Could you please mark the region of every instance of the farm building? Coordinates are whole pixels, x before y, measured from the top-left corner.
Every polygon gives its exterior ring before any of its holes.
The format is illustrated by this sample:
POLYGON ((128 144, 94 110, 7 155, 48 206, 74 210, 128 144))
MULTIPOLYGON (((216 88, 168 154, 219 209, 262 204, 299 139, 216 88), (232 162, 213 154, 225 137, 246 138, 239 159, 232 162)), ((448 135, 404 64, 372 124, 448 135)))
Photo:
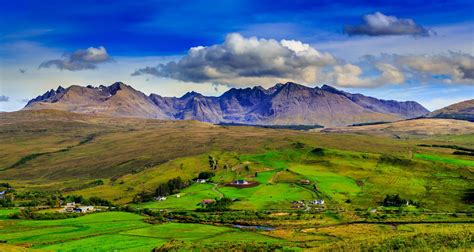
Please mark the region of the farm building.
POLYGON ((82 206, 75 208, 74 211, 79 213, 83 213, 95 211, 95 208, 92 206, 82 206))
POLYGON ((154 198, 156 199, 154 200, 161 201, 165 201, 167 198, 163 196, 159 196, 154 198))
POLYGON ((196 182, 199 183, 205 183, 208 181, 205 179, 197 179, 196 182))
POLYGON ((304 179, 300 180, 301 185, 302 184, 306 184, 306 185, 310 184, 310 181, 306 179, 304 179))
POLYGON ((76 207, 76 206, 75 202, 68 202, 64 208, 64 211, 67 212, 73 212, 76 207))
POLYGON ((325 203, 323 199, 317 199, 319 200, 314 200, 310 202, 311 204, 316 205, 324 205, 325 203))
POLYGON ((203 199, 201 203, 204 204, 210 204, 214 202, 214 200, 210 199, 204 199, 204 201, 203 199))
POLYGON ((0 199, 4 199, 6 195, 6 191, 0 191, 0 199))

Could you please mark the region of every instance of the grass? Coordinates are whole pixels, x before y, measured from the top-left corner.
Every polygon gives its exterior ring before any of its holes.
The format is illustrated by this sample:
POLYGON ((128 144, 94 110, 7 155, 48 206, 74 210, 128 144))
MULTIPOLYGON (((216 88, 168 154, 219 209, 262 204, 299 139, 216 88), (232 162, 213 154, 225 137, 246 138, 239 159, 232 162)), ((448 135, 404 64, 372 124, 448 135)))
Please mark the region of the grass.
POLYGON ((123 233, 125 234, 143 237, 150 237, 169 240, 169 239, 186 240, 199 240, 207 238, 211 238, 219 235, 226 232, 231 232, 233 229, 226 227, 221 227, 209 225, 195 224, 169 223, 157 225, 141 229, 137 229, 125 232, 123 233))
POLYGON ((422 154, 414 154, 415 158, 417 158, 428 161, 434 162, 438 162, 450 164, 460 166, 467 166, 474 167, 474 161, 470 160, 459 159, 455 158, 443 157, 434 155, 422 154))
MULTIPOLYGON (((141 208, 166 209, 172 211, 193 211, 203 199, 224 196, 237 199, 230 207, 234 210, 249 210, 231 212, 226 214, 260 216, 266 212, 276 213, 271 219, 252 219, 255 223, 278 227, 273 231, 242 231, 231 227, 183 223, 169 223, 153 225, 144 222, 143 216, 119 212, 98 213, 72 219, 40 221, 32 220, 8 220, 7 216, 18 209, 0 209, 0 240, 8 240, 8 245, 0 244, 0 250, 12 250, 27 247, 49 250, 73 250, 79 248, 86 250, 117 250, 149 251, 153 248, 183 242, 198 250, 228 244, 255 244, 261 241, 272 243, 289 242, 288 246, 321 247, 331 250, 392 249, 400 244, 426 250, 422 242, 434 244, 435 248, 448 249, 459 247, 472 237, 472 224, 399 225, 395 227, 383 224, 343 224, 347 221, 360 221, 367 218, 371 221, 426 220, 431 221, 468 220, 469 216, 428 215, 423 217, 424 212, 447 213, 472 212, 472 206, 460 200, 472 186, 474 161, 467 157, 459 158, 440 148, 421 148, 418 144, 455 145, 473 148, 473 134, 461 135, 422 136, 395 139, 391 137, 350 134, 336 134, 243 127, 223 127, 191 121, 167 121, 91 116, 54 111, 25 111, 0 115, 0 149, 8 151, 0 153, 0 182, 9 182, 17 192, 39 190, 105 198, 117 204, 129 203, 135 195, 143 190, 153 192, 158 185, 178 176, 186 180, 193 179, 202 171, 209 171, 208 155, 212 155, 219 162, 213 184, 195 184, 180 192, 180 199, 170 195, 166 201, 137 204, 141 208), (398 208, 381 208, 381 202, 386 194, 399 194, 402 198, 416 201, 421 207, 412 206, 402 209, 403 214, 385 214, 384 210, 400 211, 398 208), (329 212, 318 213, 291 210, 291 201, 324 198, 329 212), (241 189, 223 185, 239 178, 259 182, 259 186, 241 189), (105 184, 96 186, 83 186, 101 178, 105 184), (374 208, 381 212, 367 217, 362 213, 374 208), (310 179, 311 185, 298 185, 300 179, 310 179), (323 152, 311 153, 315 148, 321 148, 323 152), (318 193, 313 192, 313 183, 318 187, 318 193), (34 153, 47 153, 38 157, 34 153)), ((218 220, 219 216, 203 220, 218 220)))
POLYGON ((67 241, 68 240, 118 232, 135 228, 145 227, 149 225, 142 221, 143 217, 131 213, 115 212, 101 213, 93 214, 75 219, 36 221, 31 220, 21 221, 16 221, 5 227, 0 230, 0 237, 10 243, 17 244, 31 244, 34 246, 38 246, 67 241))
POLYGON ((308 200, 314 198, 313 194, 306 190, 296 185, 285 183, 280 183, 276 184, 260 184, 258 187, 246 188, 222 187, 218 189, 227 197, 239 200, 232 205, 232 209, 247 209, 251 210, 268 209, 289 209, 291 206, 291 202, 297 200, 308 200))
POLYGON ((8 219, 8 215, 12 214, 13 213, 18 212, 18 209, 0 209, 0 220, 8 219))
POLYGON ((331 199, 338 200, 344 200, 348 198, 348 196, 354 196, 362 190, 357 185, 354 179, 331 172, 323 171, 317 169, 317 167, 311 166, 299 165, 295 165, 290 168, 294 172, 307 176, 310 180, 315 182, 319 190, 325 195, 331 199))
POLYGON ((176 195, 170 195, 166 201, 154 201, 135 205, 142 208, 159 209, 170 209, 189 210, 193 210, 200 207, 198 203, 205 199, 212 199, 217 198, 221 195, 211 189, 215 186, 211 184, 195 184, 185 189, 179 193, 179 198, 176 197, 176 195))
POLYGON ((115 251, 119 250, 132 251, 150 251, 156 247, 160 247, 167 241, 154 238, 140 237, 128 235, 116 234, 112 234, 110 235, 105 235, 90 237, 78 240, 66 241, 68 242, 54 244, 52 245, 43 246, 40 248, 46 250, 59 251, 115 251))
POLYGON ((108 212, 104 213, 98 213, 72 219, 56 220, 44 220, 38 221, 30 220, 8 221, 0 221, 0 236, 2 240, 7 240, 9 244, 17 246, 26 246, 39 249, 58 251, 73 251, 118 250, 149 251, 156 247, 159 247, 171 240, 190 241, 209 243, 216 241, 234 241, 242 239, 246 241, 277 241, 277 239, 260 235, 256 233, 243 231, 229 227, 198 224, 178 223, 167 223, 156 225, 151 225, 143 222, 143 217, 132 213, 116 212, 108 212))

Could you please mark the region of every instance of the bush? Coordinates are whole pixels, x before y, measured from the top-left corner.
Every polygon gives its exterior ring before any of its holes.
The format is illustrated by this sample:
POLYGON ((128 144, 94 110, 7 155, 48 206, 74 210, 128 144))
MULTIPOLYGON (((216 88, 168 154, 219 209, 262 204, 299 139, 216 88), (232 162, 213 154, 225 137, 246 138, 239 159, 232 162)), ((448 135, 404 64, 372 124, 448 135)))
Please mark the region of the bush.
POLYGON ((0 199, 0 206, 3 207, 13 207, 14 205, 14 204, 10 198, 6 198, 4 199, 0 199))
POLYGON ((41 213, 33 211, 31 208, 26 208, 22 209, 18 212, 10 214, 8 217, 12 219, 19 219, 40 220, 54 220, 58 219, 75 218, 79 216, 81 216, 81 214, 77 213, 71 213, 53 212, 41 213))
POLYGON ((324 156, 325 152, 324 154, 324 149, 322 148, 316 148, 312 150, 311 153, 316 156, 324 156))
POLYGON ((203 204, 204 208, 200 209, 197 209, 197 211, 225 211, 229 210, 229 206, 232 204, 233 200, 229 198, 224 197, 211 203, 204 205, 203 204))
POLYGON ((386 196, 383 201, 383 205, 386 206, 398 206, 407 205, 408 201, 404 199, 400 198, 401 197, 397 194, 393 195, 386 195, 386 196))
POLYGON ((383 155, 379 158, 379 162, 393 165, 404 166, 410 166, 412 163, 412 161, 408 159, 404 159, 392 156, 387 155, 383 155))
POLYGON ((155 195, 158 196, 166 196, 172 194, 178 193, 181 189, 183 189, 189 185, 188 181, 184 181, 179 177, 167 181, 169 182, 162 184, 161 183, 155 191, 155 195))
POLYGON ((199 173, 198 178, 199 179, 209 179, 215 176, 215 173, 211 171, 206 171, 199 173))

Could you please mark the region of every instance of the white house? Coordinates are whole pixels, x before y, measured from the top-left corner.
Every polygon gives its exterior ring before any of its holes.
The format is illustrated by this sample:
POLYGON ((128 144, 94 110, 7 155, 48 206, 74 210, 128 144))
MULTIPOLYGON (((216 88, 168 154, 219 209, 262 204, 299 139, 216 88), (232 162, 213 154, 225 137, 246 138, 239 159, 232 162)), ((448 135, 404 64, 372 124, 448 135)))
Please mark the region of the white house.
POLYGON ((249 182, 245 180, 236 180, 232 183, 238 185, 245 185, 249 184, 249 182))
POLYGON ((168 198, 161 196, 159 196, 155 198, 155 200, 160 201, 164 201, 168 198))
POLYGON ((208 181, 205 179, 197 179, 196 182, 199 183, 205 183, 208 181))
POLYGON ((64 211, 69 212, 73 212, 76 207, 76 206, 75 202, 68 202, 64 208, 64 211))
POLYGON ((315 200, 311 201, 311 204, 316 205, 324 205, 324 203, 325 203, 323 199, 317 199, 319 200, 315 200))
POLYGON ((91 212, 95 210, 93 206, 82 206, 75 208, 75 211, 78 212, 82 213, 91 212))

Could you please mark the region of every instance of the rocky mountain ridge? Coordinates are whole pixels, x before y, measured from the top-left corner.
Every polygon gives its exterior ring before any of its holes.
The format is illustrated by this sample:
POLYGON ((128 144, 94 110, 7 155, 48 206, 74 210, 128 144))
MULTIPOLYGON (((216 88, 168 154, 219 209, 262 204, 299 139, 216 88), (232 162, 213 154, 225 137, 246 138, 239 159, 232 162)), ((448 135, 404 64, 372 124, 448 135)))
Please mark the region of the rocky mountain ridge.
POLYGON ((210 97, 194 92, 189 92, 181 97, 164 97, 157 94, 147 95, 121 82, 117 82, 109 86, 92 87, 72 86, 49 91, 29 101, 24 109, 55 109, 81 113, 102 114, 117 116, 139 117, 172 120, 196 120, 213 123, 231 123, 273 125, 308 125, 343 126, 358 123, 398 120, 422 116, 430 112, 414 101, 401 102, 390 100, 382 100, 360 94, 352 94, 339 90, 327 85, 320 87, 309 87, 290 82, 283 84, 279 83, 268 89, 258 86, 251 88, 232 88, 218 97, 210 97))

